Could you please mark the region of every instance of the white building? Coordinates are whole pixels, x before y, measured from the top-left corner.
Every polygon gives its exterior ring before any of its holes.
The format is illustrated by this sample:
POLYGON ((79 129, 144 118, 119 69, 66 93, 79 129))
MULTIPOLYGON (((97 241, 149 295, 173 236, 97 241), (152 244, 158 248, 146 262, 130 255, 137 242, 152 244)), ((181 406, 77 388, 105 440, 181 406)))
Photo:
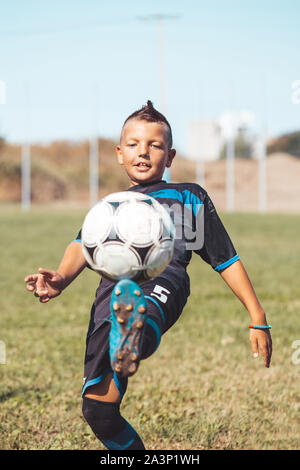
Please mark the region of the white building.
POLYGON ((247 141, 249 131, 254 128, 255 116, 251 112, 244 110, 233 112, 224 112, 217 120, 202 120, 192 121, 189 126, 188 139, 188 156, 191 160, 204 162, 216 160, 220 157, 221 151, 228 140, 234 140, 242 133, 247 141))
POLYGON ((195 161, 210 161, 218 159, 224 142, 221 131, 221 128, 217 122, 213 120, 200 120, 198 121, 194 121, 190 123, 188 135, 188 157, 195 161))

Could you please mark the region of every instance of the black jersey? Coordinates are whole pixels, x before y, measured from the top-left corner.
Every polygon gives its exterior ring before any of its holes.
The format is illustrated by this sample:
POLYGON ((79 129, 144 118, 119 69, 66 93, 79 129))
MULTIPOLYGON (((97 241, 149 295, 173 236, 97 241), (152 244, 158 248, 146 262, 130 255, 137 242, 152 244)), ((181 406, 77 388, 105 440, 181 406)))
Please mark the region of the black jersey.
MULTIPOLYGON (((214 206, 206 191, 196 183, 170 183, 160 180, 160 181, 137 185, 130 187, 127 191, 137 191, 153 197, 168 210, 174 222, 175 228, 175 244, 173 257, 170 263, 159 277, 165 279, 176 289, 177 283, 184 284, 189 292, 189 277, 187 273, 187 268, 193 252, 197 254, 215 270, 219 272, 226 268, 239 259, 232 242, 220 219, 214 206)), ((114 283, 102 277, 101 287, 105 288, 114 283)), ((76 240, 80 241, 82 235, 80 230, 76 240)))

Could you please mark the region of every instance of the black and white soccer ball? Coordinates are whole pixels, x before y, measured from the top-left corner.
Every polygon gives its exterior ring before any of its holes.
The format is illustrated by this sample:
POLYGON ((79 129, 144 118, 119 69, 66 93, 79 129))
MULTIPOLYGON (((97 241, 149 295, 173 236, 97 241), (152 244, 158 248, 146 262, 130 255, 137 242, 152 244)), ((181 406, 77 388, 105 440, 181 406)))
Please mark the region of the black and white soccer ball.
POLYGON ((86 215, 82 228, 82 248, 85 258, 92 269, 112 281, 116 281, 126 278, 140 283, 158 276, 168 265, 171 261, 174 249, 175 229, 171 216, 163 206, 151 196, 137 192, 125 191, 111 194, 99 201, 86 215))

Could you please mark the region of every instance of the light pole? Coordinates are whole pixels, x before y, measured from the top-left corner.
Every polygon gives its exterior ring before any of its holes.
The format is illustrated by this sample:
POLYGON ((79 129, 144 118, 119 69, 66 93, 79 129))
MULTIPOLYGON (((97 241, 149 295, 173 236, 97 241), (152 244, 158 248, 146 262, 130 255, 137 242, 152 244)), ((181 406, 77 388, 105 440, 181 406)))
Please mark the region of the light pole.
POLYGON ((228 212, 233 212, 235 207, 235 141, 237 130, 236 114, 230 112, 226 112, 222 114, 219 120, 219 125, 220 125, 222 134, 225 142, 226 154, 226 207, 228 212))
MULTIPOLYGON (((137 17, 138 20, 148 22, 152 21, 156 23, 157 37, 157 44, 159 63, 159 78, 160 100, 160 107, 162 114, 167 115, 166 90, 166 69, 165 62, 164 39, 164 22, 167 20, 174 20, 180 18, 180 15, 156 14, 150 14, 152 15, 141 16, 137 17)), ((171 173, 169 168, 165 168, 164 178, 167 182, 171 182, 171 173)))
POLYGON ((90 174, 90 207, 92 207, 98 202, 99 198, 99 169, 98 154, 99 150, 98 139, 98 87, 96 83, 91 89, 91 128, 92 130, 89 143, 89 152, 90 174))
POLYGON ((260 138, 259 153, 259 159, 258 163, 259 167, 259 210, 262 214, 267 212, 267 179, 266 156, 267 128, 267 122, 268 112, 267 101, 266 84, 264 78, 262 82, 263 87, 262 91, 263 113, 263 118, 262 129, 260 138))
POLYGON ((23 145, 22 144, 21 163, 21 207, 23 212, 27 212, 30 210, 31 202, 31 166, 30 143, 30 126, 31 122, 30 103, 30 91, 29 86, 30 85, 26 84, 24 93, 25 97, 25 101, 24 105, 25 109, 24 116, 24 128, 26 133, 23 145))

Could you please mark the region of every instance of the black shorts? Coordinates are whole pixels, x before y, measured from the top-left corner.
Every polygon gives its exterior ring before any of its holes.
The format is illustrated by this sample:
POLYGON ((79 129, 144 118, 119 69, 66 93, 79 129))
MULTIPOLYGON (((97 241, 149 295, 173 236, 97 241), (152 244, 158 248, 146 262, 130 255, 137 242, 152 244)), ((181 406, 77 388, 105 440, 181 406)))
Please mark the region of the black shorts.
MULTIPOLYGON (((86 348, 84 368, 84 382, 82 392, 82 397, 86 391, 87 388, 101 382, 108 374, 112 373, 109 356, 110 306, 111 293, 115 284, 111 283, 103 288, 99 287, 96 294, 96 298, 91 311, 91 318, 86 340, 86 348)), ((145 332, 150 328, 148 338, 153 338, 153 351, 157 349, 160 343, 161 337, 177 320, 180 316, 187 301, 189 295, 189 291, 184 284, 175 286, 166 279, 161 277, 158 277, 153 280, 145 282, 141 286, 147 302, 147 316, 145 332)), ((127 387, 127 379, 119 377, 114 372, 114 379, 122 399, 127 387)))

